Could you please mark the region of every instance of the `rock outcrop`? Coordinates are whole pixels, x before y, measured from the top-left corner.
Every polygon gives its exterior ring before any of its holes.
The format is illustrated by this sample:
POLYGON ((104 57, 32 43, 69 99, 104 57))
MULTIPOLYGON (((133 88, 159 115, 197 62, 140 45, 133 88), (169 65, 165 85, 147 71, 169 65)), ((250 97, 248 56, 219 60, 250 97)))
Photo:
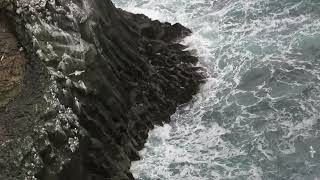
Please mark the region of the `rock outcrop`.
POLYGON ((138 150, 142 149, 150 130, 155 126, 169 121, 177 106, 190 100, 197 91, 204 78, 199 67, 195 66, 198 60, 180 44, 175 42, 191 33, 191 31, 179 24, 162 23, 158 21, 152 21, 144 15, 137 15, 115 8, 110 0, 20 0, 16 1, 6 0, 0 3, 2 14, 0 23, 11 21, 14 30, 9 33, 12 43, 8 53, 17 60, 7 60, 0 64, 1 69, 6 63, 13 64, 10 70, 0 72, 0 84, 2 79, 13 84, 8 88, 15 89, 10 97, 15 99, 6 102, 0 110, 0 137, 2 122, 8 122, 4 129, 10 129, 10 137, 0 139, 0 179, 16 180, 23 179, 58 180, 117 180, 134 179, 129 170, 131 161, 139 159, 138 150), (19 43, 14 39, 14 33, 19 43))

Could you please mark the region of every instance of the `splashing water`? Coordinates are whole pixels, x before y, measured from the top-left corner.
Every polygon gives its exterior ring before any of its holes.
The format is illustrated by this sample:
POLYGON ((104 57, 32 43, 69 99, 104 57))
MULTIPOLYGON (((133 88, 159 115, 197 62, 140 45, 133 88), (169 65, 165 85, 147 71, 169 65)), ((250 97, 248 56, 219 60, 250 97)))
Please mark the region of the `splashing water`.
POLYGON ((179 22, 193 30, 194 34, 182 42, 192 49, 197 49, 201 64, 206 67, 210 77, 199 93, 192 102, 180 108, 172 117, 172 122, 151 132, 146 147, 141 153, 143 160, 133 163, 131 170, 137 179, 146 180, 260 180, 313 180, 320 179, 320 35, 320 0, 156 0, 114 0, 117 6, 132 12, 145 14, 154 19, 172 22, 179 22))

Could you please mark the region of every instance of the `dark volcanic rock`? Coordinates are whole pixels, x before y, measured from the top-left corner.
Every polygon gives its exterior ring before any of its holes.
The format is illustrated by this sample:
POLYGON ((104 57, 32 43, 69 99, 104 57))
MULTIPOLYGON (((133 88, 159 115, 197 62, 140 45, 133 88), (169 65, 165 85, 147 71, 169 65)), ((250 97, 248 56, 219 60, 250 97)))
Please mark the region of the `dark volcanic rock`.
POLYGON ((11 30, 8 20, 5 18, 4 14, 0 14, 0 48, 1 46, 0 53, 0 107, 5 105, 8 103, 9 99, 15 97, 19 92, 24 73, 25 60, 22 54, 18 48, 17 39, 15 38, 14 31, 11 30))
POLYGON ((2 144, 0 151, 0 179, 83 180, 117 180, 134 179, 129 171, 131 161, 139 159, 138 150, 142 149, 148 135, 148 131, 156 125, 160 125, 170 120, 170 115, 174 113, 178 105, 185 103, 195 94, 204 78, 195 65, 198 59, 189 52, 183 51, 186 47, 176 42, 181 38, 190 34, 190 30, 179 24, 173 25, 156 21, 152 21, 144 15, 137 15, 115 8, 110 0, 37 0, 27 1, 23 0, 13 1, 7 0, 0 3, 0 7, 6 15, 13 23, 19 43, 24 47, 27 61, 24 78, 21 89, 21 93, 0 112, 0 121, 9 120, 13 128, 11 140, 2 144))
MULTIPOLYGON (((15 38, 14 32, 10 27, 8 20, 5 18, 4 14, 0 14, 0 108, 3 108, 5 111, 5 105, 7 105, 9 101, 16 97, 19 93, 21 89, 21 85, 24 74, 25 60, 22 52, 19 50, 16 37, 15 38)), ((10 119, 1 119, 0 124, 0 143, 9 139, 12 135, 12 128, 11 124, 12 120, 10 119)))

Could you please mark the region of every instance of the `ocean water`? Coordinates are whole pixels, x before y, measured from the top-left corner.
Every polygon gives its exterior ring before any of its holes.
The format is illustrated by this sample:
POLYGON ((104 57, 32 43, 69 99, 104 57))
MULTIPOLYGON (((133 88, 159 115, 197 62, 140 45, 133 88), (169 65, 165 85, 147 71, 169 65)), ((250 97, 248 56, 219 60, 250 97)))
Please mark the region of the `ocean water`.
POLYGON ((114 0, 116 6, 137 13, 143 13, 154 19, 158 19, 162 21, 179 22, 193 30, 194 34, 183 41, 190 49, 197 49, 197 55, 200 59, 200 65, 206 67, 209 77, 207 83, 203 85, 200 91, 190 103, 180 107, 172 117, 172 122, 151 132, 145 149, 141 151, 142 160, 133 163, 131 170, 136 178, 140 180, 315 180, 320 179, 320 0, 114 0))

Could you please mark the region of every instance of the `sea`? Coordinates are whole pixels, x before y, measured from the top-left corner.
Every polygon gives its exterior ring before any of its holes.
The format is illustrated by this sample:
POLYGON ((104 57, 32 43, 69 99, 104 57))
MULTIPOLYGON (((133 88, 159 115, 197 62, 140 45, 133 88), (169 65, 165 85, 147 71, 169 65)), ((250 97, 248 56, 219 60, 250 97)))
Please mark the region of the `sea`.
POLYGON ((150 132, 149 137, 144 149, 140 152, 142 159, 133 163, 131 169, 136 179, 141 180, 320 180, 320 0, 113 0, 114 4, 118 7, 134 13, 143 13, 151 18, 172 23, 178 22, 191 29, 194 33, 181 41, 200 59, 198 66, 204 67, 208 75, 207 83, 203 84, 198 94, 194 96, 192 101, 179 107, 176 113, 172 115, 171 122, 150 132))

